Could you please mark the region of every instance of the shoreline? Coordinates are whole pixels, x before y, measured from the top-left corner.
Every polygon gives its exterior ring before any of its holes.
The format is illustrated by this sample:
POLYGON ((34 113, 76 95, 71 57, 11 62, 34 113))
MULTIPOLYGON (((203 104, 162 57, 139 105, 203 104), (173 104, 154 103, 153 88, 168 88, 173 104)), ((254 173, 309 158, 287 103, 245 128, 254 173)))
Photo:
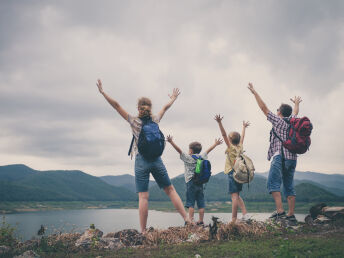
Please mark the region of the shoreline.
MULTIPOLYGON (((61 202, 49 201, 47 202, 6 202, 0 203, 0 214, 5 215, 13 214, 30 213, 45 211, 77 210, 100 209, 138 209, 138 202, 136 201, 125 202, 119 201, 79 201, 61 202)), ((271 212, 275 209, 273 202, 246 202, 248 212, 254 212, 258 213, 271 212)), ((205 213, 231 213, 231 202, 207 202, 205 213)), ((175 212, 173 205, 169 202, 149 201, 149 210, 168 212, 175 212)), ((296 213, 308 213, 310 208, 317 203, 309 202, 297 202, 295 210, 296 213)), ((344 202, 327 202, 327 205, 336 206, 344 206, 344 202)), ((287 207, 286 202, 283 207, 287 207)))

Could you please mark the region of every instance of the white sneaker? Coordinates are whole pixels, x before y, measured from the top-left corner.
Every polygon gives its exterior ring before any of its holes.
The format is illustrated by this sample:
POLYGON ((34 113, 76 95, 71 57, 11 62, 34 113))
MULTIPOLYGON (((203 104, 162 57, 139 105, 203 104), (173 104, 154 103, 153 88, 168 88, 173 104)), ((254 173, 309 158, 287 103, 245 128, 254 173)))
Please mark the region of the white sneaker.
POLYGON ((251 219, 251 214, 250 216, 247 212, 245 215, 242 215, 241 220, 243 221, 247 221, 251 219))

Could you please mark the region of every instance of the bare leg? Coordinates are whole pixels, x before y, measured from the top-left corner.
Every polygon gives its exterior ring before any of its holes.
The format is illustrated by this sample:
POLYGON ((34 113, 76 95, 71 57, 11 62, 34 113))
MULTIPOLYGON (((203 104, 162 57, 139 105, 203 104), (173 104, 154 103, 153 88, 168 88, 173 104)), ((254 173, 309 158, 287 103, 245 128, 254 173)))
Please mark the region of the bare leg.
POLYGON ((287 216, 291 216, 294 215, 295 201, 295 196, 288 196, 287 198, 288 202, 288 206, 289 208, 287 216))
POLYGON ((202 209, 199 209, 199 221, 197 222, 203 222, 204 218, 204 208, 200 208, 202 209))
POLYGON ((238 193, 233 193, 231 194, 232 204, 232 222, 236 222, 237 217, 238 205, 238 201, 239 203, 238 199, 239 195, 238 193))
POLYGON ((193 207, 189 207, 189 219, 191 222, 194 221, 194 208, 193 207))
POLYGON ((178 194, 173 186, 174 185, 171 185, 164 188, 165 193, 168 195, 171 200, 171 201, 178 212, 183 218, 185 222, 190 222, 188 218, 187 214, 185 210, 182 202, 178 194))
POLYGON ((243 215, 247 214, 247 212, 243 199, 239 196, 238 200, 238 204, 241 210, 243 215))
POLYGON ((282 203, 281 194, 280 192, 273 192, 271 193, 273 198, 275 202, 277 212, 280 213, 284 211, 282 203))
POLYGON ((139 214, 141 231, 143 233, 147 232, 146 231, 146 227, 148 215, 148 203, 149 193, 147 192, 139 192, 139 214))

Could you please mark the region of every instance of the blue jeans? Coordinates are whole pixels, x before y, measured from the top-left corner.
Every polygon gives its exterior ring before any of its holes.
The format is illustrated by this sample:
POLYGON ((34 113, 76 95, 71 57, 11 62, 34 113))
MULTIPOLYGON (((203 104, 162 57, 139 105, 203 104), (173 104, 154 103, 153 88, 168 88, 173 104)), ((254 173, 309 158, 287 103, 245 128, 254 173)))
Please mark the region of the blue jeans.
POLYGON ((191 179, 186 185, 186 203, 185 207, 190 208, 194 208, 195 202, 197 202, 197 205, 198 209, 204 208, 205 207, 204 194, 203 189, 203 185, 196 185, 191 179))
POLYGON ((294 182, 293 180, 296 166, 297 162, 298 161, 294 160, 285 159, 285 166, 283 170, 282 165, 282 159, 281 155, 275 155, 271 163, 270 171, 269 171, 267 187, 270 194, 273 192, 280 192, 280 190, 282 182, 283 182, 283 191, 285 196, 294 196, 296 195, 294 187, 294 182))
POLYGON ((242 184, 239 183, 234 180, 233 175, 234 170, 233 170, 231 171, 230 171, 228 175, 229 187, 229 192, 230 194, 235 193, 240 193, 238 192, 242 191, 242 184))
POLYGON ((171 182, 166 169, 162 161, 161 157, 160 157, 153 161, 148 161, 144 159, 142 155, 137 154, 135 160, 135 176, 136 192, 148 192, 149 182, 149 177, 151 172, 156 182, 160 188, 164 188, 171 185, 171 182))

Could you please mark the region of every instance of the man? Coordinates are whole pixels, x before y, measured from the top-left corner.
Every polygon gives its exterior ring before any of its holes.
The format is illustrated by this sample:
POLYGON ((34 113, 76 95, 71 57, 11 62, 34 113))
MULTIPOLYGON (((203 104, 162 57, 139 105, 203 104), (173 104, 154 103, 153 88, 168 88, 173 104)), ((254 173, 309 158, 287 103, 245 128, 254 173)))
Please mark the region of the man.
POLYGON ((273 114, 268 108, 254 88, 251 82, 247 88, 252 92, 260 108, 267 117, 267 120, 272 123, 272 129, 270 137, 270 144, 268 152, 268 161, 272 159, 268 179, 268 183, 267 187, 275 202, 276 207, 276 211, 274 211, 270 217, 274 219, 285 218, 291 222, 295 222, 297 221, 294 214, 295 202, 295 198, 296 194, 294 188, 294 175, 298 156, 282 146, 282 141, 287 140, 289 131, 289 124, 287 121, 290 117, 294 117, 298 115, 299 109, 299 103, 302 101, 300 97, 295 97, 291 100, 294 104, 294 110, 290 105, 282 104, 277 110, 277 114, 273 114), (284 193, 287 198, 289 209, 287 215, 283 208, 280 190, 281 184, 283 181, 283 187, 284 193))

